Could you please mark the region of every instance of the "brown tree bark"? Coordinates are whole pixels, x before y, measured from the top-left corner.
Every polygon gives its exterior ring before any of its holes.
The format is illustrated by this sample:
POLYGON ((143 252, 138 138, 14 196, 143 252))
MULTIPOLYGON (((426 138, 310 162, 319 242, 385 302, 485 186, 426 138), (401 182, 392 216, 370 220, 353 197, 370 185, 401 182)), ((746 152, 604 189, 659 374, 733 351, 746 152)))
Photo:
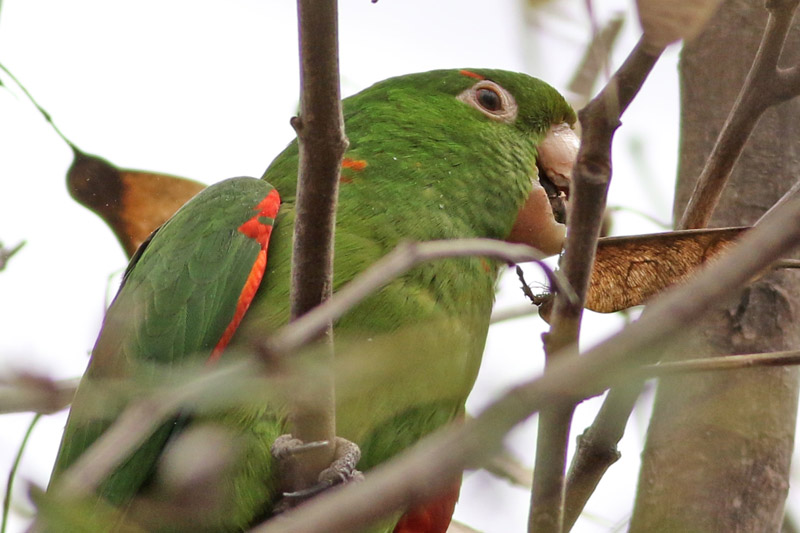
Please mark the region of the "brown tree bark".
MULTIPOLYGON (((735 370, 665 378, 660 381, 642 463, 631 531, 779 531, 783 516, 797 413, 798 381, 795 367, 735 370)), ((683 48, 680 67, 682 113, 679 174, 675 206, 676 219, 683 212, 696 180, 745 78, 761 38, 767 14, 762 0, 726 0, 703 32, 683 48)), ((796 348, 800 343, 799 299, 800 279, 796 273, 786 272, 770 275, 744 288, 739 297, 729 302, 711 302, 707 316, 689 334, 684 348, 672 356, 678 358, 774 351, 796 348)), ((800 176, 800 103, 797 99, 768 110, 762 117, 740 159, 711 222, 711 226, 752 225, 800 176)), ((796 63, 800 34, 796 22, 787 39, 782 64, 796 63)))

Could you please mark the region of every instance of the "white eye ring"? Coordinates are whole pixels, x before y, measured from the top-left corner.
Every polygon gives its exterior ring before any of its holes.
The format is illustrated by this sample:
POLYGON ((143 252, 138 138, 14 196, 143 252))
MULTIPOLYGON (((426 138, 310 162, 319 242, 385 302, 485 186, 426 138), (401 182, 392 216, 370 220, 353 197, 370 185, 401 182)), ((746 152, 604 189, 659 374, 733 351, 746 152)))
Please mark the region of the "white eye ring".
POLYGON ((490 80, 482 80, 477 83, 457 96, 457 99, 468 104, 481 112, 491 119, 506 123, 510 123, 516 120, 518 109, 516 102, 513 96, 501 86, 490 80))

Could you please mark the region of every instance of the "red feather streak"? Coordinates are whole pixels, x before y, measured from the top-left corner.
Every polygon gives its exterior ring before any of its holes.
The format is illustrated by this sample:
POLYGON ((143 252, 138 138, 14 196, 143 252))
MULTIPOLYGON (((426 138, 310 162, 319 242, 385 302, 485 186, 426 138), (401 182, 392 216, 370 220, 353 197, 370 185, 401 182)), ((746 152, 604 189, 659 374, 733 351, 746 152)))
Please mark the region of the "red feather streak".
POLYGON ((463 69, 459 71, 459 73, 464 76, 469 77, 480 80, 486 80, 485 76, 481 75, 465 69, 463 69))
POLYGON ((280 204, 280 198, 277 190, 273 189, 257 206, 258 213, 239 227, 238 231, 248 237, 255 240, 260 244, 261 248, 241 291, 233 317, 219 341, 210 355, 208 362, 213 363, 219 360, 223 351, 230 341, 241 322, 253 299, 259 287, 264 275, 267 262, 267 250, 274 223, 267 224, 259 220, 264 217, 274 220, 277 215, 280 204))

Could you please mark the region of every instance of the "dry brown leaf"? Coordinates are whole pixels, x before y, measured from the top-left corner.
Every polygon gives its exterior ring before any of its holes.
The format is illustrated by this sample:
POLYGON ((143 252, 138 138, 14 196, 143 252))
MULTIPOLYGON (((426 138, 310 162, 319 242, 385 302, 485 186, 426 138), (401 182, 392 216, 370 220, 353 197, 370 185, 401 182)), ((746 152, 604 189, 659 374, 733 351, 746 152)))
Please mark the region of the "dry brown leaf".
POLYGON ((133 170, 121 169, 98 157, 86 154, 74 149, 74 160, 67 174, 68 190, 74 199, 100 216, 112 229, 129 257, 147 237, 170 217, 187 201, 206 186, 202 183, 174 176, 133 170))
POLYGON ((749 227, 689 230, 634 236, 604 238, 599 241, 585 308, 598 312, 609 313, 642 304, 649 298, 668 287, 684 280, 698 268, 732 244, 749 227))

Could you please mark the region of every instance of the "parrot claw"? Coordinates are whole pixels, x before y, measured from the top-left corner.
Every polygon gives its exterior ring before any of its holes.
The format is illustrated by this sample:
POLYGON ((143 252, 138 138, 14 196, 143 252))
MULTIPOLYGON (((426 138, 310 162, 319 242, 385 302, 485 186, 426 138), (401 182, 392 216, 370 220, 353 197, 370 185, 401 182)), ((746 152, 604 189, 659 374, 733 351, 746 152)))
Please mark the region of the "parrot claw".
MULTIPOLYGON (((331 465, 320 472, 317 483, 308 488, 291 492, 283 492, 282 498, 274 508, 273 513, 280 513, 336 485, 365 479, 363 474, 355 468, 361 456, 361 451, 357 444, 340 437, 335 437, 335 455, 331 465)), ((271 447, 271 453, 280 463, 282 472, 290 471, 297 455, 328 445, 328 441, 320 441, 305 443, 289 435, 280 435, 271 447)))
POLYGON ((271 452, 273 456, 281 462, 292 456, 301 455, 306 452, 325 447, 330 443, 327 441, 316 441, 305 443, 289 434, 285 434, 278 437, 273 444, 271 448, 271 452))

